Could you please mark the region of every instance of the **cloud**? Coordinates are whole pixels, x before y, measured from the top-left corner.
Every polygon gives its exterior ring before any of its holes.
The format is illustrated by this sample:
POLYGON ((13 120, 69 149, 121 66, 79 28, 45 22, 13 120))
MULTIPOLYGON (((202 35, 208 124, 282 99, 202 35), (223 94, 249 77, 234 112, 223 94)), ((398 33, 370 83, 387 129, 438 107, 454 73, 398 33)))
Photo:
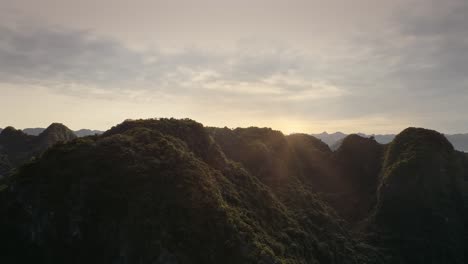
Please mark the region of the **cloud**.
POLYGON ((401 10, 394 18, 393 22, 385 33, 373 36, 371 41, 363 41, 370 44, 372 55, 379 60, 393 62, 387 70, 386 79, 418 96, 425 93, 437 96, 447 95, 451 92, 465 92, 468 84, 468 77, 465 70, 468 65, 468 26, 468 2, 463 0, 439 1, 427 0, 429 1, 417 1, 401 10))
POLYGON ((160 49, 154 49, 150 51, 141 51, 133 50, 114 40, 95 35, 91 32, 67 30, 62 28, 28 27, 9 28, 1 27, 0 32, 0 75, 3 82, 10 83, 21 83, 41 85, 66 93, 78 94, 90 92, 94 96, 112 95, 116 91, 140 90, 149 93, 160 92, 172 95, 207 96, 211 95, 226 96, 265 96, 269 98, 277 98, 297 100, 339 96, 338 88, 311 80, 295 73, 302 63, 295 51, 270 48, 262 50, 238 50, 223 53, 207 52, 200 49, 185 49, 166 52, 160 49))
POLYGON ((0 59, 2 63, 0 67, 1 80, 9 82, 60 83, 66 86, 77 83, 98 85, 107 84, 113 84, 138 76, 138 70, 142 67, 141 55, 124 48, 116 42, 108 39, 99 38, 85 31, 78 31, 59 29, 27 28, 9 28, 1 27, 0 32, 0 59))
POLYGON ((340 98, 336 116, 354 118, 366 115, 370 113, 378 114, 389 119, 403 117, 411 119, 413 123, 436 128, 447 129, 442 124, 452 123, 450 127, 459 122, 458 113, 466 111, 466 99, 468 95, 468 75, 466 74, 468 66, 468 27, 468 2, 459 0, 451 1, 412 1, 402 6, 391 19, 381 24, 380 30, 373 32, 366 32, 356 35, 348 45, 349 52, 355 54, 349 59, 339 59, 332 65, 339 65, 338 70, 342 75, 330 79, 332 83, 348 91, 348 96, 340 98), (349 68, 348 72, 342 68, 349 68))
MULTIPOLYGON (((214 33, 197 31, 198 26, 178 45, 171 47, 168 33, 185 36, 186 32, 178 31, 182 25, 190 28, 193 14, 187 14, 182 24, 173 23, 173 18, 166 15, 162 24, 156 25, 155 40, 159 37, 164 45, 143 45, 144 49, 129 48, 121 38, 107 36, 92 30, 78 30, 71 27, 46 24, 14 24, 0 27, 0 79, 2 83, 16 84, 19 88, 34 85, 46 87, 53 92, 73 96, 151 103, 163 100, 185 107, 189 113, 193 108, 224 118, 222 112, 234 111, 241 116, 253 115, 258 118, 273 117, 298 120, 316 120, 320 123, 335 122, 349 125, 345 120, 370 120, 379 127, 388 128, 385 122, 443 128, 447 127, 468 130, 468 119, 460 117, 460 112, 465 112, 468 98, 468 27, 468 3, 463 0, 438 1, 432 0, 397 1, 386 11, 375 6, 376 16, 364 19, 360 8, 353 8, 342 23, 359 21, 352 25, 327 25, 336 12, 315 10, 316 18, 294 18, 292 25, 287 22, 299 11, 277 7, 263 18, 261 27, 270 33, 247 38, 238 32, 251 32, 260 28, 248 28, 248 23, 234 24, 230 22, 240 19, 244 4, 238 8, 239 17, 225 18, 236 27, 236 32, 221 27, 214 33), (192 45, 190 38, 201 40, 202 45, 192 45), (232 33, 231 38, 223 42, 224 36, 232 33), (230 47, 219 47, 219 43, 230 47), (160 33, 162 26, 166 32, 160 33), (310 45, 315 42, 321 45, 310 45)), ((215 21, 204 15, 203 8, 198 7, 196 17, 204 16, 203 23, 209 29, 215 29, 215 21)), ((341 6, 337 1, 326 9, 334 10, 341 6)), ((252 18, 261 15, 260 9, 251 14, 252 18)), ((365 6, 374 1, 365 1, 357 5, 365 6)), ((134 32, 140 29, 135 27, 126 30, 134 32)), ((319 7, 315 4, 306 8, 311 9, 319 7)), ((153 32, 141 30, 148 36, 153 32)))

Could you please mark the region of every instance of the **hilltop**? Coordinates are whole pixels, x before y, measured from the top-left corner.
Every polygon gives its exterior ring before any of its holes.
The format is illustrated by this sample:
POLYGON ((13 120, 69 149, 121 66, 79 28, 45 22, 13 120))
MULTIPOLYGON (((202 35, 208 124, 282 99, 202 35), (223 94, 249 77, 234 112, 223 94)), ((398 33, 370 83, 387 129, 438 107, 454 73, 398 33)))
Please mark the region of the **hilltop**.
POLYGON ((382 179, 378 191, 378 203, 374 221, 382 233, 381 237, 386 245, 391 244, 394 248, 394 262, 400 262, 404 260, 410 263, 422 263, 426 262, 445 263, 465 263, 466 243, 466 215, 464 211, 462 186, 464 181, 462 157, 456 152, 448 140, 441 134, 435 131, 418 128, 408 128, 398 135, 389 147, 383 165, 382 179), (424 248, 428 249, 421 254, 413 254, 424 248))
POLYGON ((55 263, 71 262, 82 263, 107 263, 112 261, 122 263, 148 262, 165 263, 374 263, 379 261, 377 251, 348 232, 330 207, 307 187, 300 184, 299 175, 287 173, 269 176, 261 172, 263 167, 270 167, 271 162, 260 160, 277 151, 279 155, 288 144, 283 135, 271 130, 260 130, 257 138, 274 152, 264 154, 253 152, 251 158, 257 158, 259 167, 231 161, 202 125, 190 120, 159 119, 155 120, 126 121, 100 136, 78 139, 66 144, 57 145, 48 151, 38 160, 24 167, 10 180, 3 209, 9 217, 3 219, 4 232, 2 249, 7 250, 2 255, 9 260, 21 255, 24 261, 55 263), (277 185, 280 180, 284 187, 277 185))
MULTIPOLYGON (((68 138, 71 134, 63 126, 51 127, 50 131, 65 140, 51 146, 41 155, 22 166, 12 175, 0 183, 0 252, 7 263, 109 263, 363 263, 465 263, 467 207, 468 155, 458 152, 442 134, 428 129, 409 128, 400 133, 390 144, 384 145, 371 138, 355 135, 347 135, 334 152, 322 141, 306 134, 285 135, 273 129, 253 127, 232 129, 208 127, 189 119, 127 120, 102 134, 83 138, 68 138)), ((8 127, 2 134, 32 142, 38 139, 8 127)))
POLYGON ((23 132, 12 127, 7 127, 0 132, 0 169, 0 177, 7 174, 10 170, 35 158, 52 146, 60 142, 66 142, 75 139, 76 137, 72 131, 62 124, 55 123, 51 125, 37 136, 28 135, 23 132))
MULTIPOLYGON (((348 135, 341 132, 330 133, 325 132, 318 134, 313 134, 311 135, 321 140, 328 145, 334 150, 336 150, 342 142, 342 140, 348 135)), ((445 134, 444 136, 452 143, 456 150, 468 152, 468 134, 445 134)), ((383 144, 390 144, 397 135, 393 134, 371 134, 371 135, 360 133, 356 134, 362 137, 369 137, 367 138, 373 137, 378 143, 383 144)))

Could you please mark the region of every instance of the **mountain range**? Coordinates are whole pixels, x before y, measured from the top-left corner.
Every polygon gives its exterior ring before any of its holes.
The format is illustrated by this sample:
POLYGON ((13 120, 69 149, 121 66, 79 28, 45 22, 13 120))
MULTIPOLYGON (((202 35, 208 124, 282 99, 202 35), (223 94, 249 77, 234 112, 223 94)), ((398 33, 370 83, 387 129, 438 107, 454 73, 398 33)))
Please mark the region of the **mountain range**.
POLYGON ((63 126, 55 124, 45 135, 34 137, 10 128, 0 134, 0 138, 10 138, 0 142, 8 159, 15 161, 21 151, 12 151, 26 142, 39 153, 0 181, 0 253, 3 263, 181 263, 357 263, 465 263, 468 250, 468 231, 465 225, 468 220, 468 155, 455 150, 446 137, 436 131, 419 128, 408 128, 400 133, 388 144, 380 144, 375 138, 352 135, 345 136, 335 151, 322 141, 308 134, 283 135, 280 131, 255 127, 233 129, 208 127, 189 119, 150 119, 146 120, 128 120, 99 135, 78 138, 63 126))
MULTIPOLYGON (((310 134, 313 136, 321 140, 331 147, 333 151, 336 150, 338 146, 345 137, 350 135, 340 132, 331 133, 323 132, 318 134, 310 134)), ((468 152, 468 133, 460 134, 443 134, 452 143, 456 150, 468 152)), ((391 142, 396 136, 396 134, 373 134, 355 133, 358 135, 364 137, 374 137, 376 141, 382 144, 387 144, 391 142)), ((82 137, 94 135, 99 135, 105 132, 100 130, 84 129, 80 129, 72 132, 78 137, 82 137)), ((43 132, 47 128, 26 128, 22 130, 25 134, 36 136, 43 132)), ((0 127, 0 134, 2 130, 0 127)))
MULTIPOLYGON (((82 137, 94 135, 103 133, 103 131, 97 130, 84 129, 80 129, 72 132, 78 137, 82 137)), ((26 128, 21 131, 28 135, 37 136, 46 130, 46 128, 26 128)), ((0 134, 2 130, 0 127, 0 134)))
MULTIPOLYGON (((323 141, 333 149, 337 149, 338 145, 342 142, 341 141, 348 135, 341 132, 330 133, 325 132, 317 134, 310 134, 313 136, 323 141)), ((468 133, 466 134, 445 134, 444 136, 452 143, 456 150, 462 151, 464 152, 468 152, 468 133)), ((391 142, 397 136, 394 134, 374 134, 370 135, 362 133, 357 133, 357 135, 364 137, 374 137, 376 141, 382 144, 387 144, 391 142)))

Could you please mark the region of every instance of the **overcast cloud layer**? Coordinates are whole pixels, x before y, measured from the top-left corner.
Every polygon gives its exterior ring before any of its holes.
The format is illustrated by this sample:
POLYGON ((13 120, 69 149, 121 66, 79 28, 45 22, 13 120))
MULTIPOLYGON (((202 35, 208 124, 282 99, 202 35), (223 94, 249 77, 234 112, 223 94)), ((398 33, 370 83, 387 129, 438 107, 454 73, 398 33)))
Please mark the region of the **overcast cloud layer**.
POLYGON ((468 131, 468 2, 463 0, 437 1, 346 1, 270 1, 103 1, 0 1, 0 126, 13 125, 19 127, 44 126, 53 121, 62 122, 76 129, 81 127, 104 129, 127 118, 150 117, 189 117, 209 125, 234 127, 252 125, 273 127, 287 132, 312 132, 340 130, 347 132, 394 133, 408 126, 423 126, 449 133, 468 131))

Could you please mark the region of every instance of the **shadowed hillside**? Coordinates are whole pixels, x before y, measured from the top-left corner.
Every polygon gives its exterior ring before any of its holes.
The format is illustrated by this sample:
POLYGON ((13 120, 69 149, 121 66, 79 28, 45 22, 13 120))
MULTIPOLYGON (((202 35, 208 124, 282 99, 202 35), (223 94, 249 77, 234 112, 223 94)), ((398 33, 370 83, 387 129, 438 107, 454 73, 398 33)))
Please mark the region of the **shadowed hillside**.
POLYGON ((395 262, 414 263, 465 263, 466 243, 465 216, 463 210, 462 190, 463 182, 463 164, 459 154, 455 152, 452 145, 442 134, 429 130, 414 128, 409 128, 398 135, 390 145, 384 161, 382 179, 378 195, 378 205, 375 217, 375 222, 382 234, 383 244, 393 249, 395 262))
POLYGON ((62 124, 54 123, 37 136, 27 135, 23 131, 10 127, 5 128, 0 134, 0 176, 5 175, 12 169, 36 157, 55 144, 59 142, 65 142, 76 138, 72 131, 63 125, 62 124))
POLYGON ((343 193, 339 193, 331 196, 331 201, 334 206, 347 221, 356 222, 362 220, 367 217, 375 205, 377 188, 380 181, 379 176, 381 172, 382 163, 385 147, 377 143, 375 139, 362 137, 358 135, 350 135, 344 138, 340 146, 333 154, 333 167, 337 168, 343 185, 347 187, 343 193))
MULTIPOLYGON (((344 229, 333 211, 318 197, 300 185, 295 174, 275 174, 270 177, 260 169, 251 174, 252 163, 246 171, 240 163, 231 162, 212 139, 201 124, 188 120, 161 119, 125 122, 100 136, 80 139, 53 147, 41 159, 24 167, 8 182, 9 188, 3 191, 2 216, 10 216, 2 219, 2 257, 11 260, 22 257, 24 262, 32 260, 36 263, 224 263, 375 263, 379 261, 375 250, 358 241, 344 229), (280 181, 288 186, 284 189, 277 185, 280 181)), ((286 142, 282 135, 268 129, 259 133, 270 135, 268 145, 283 153, 286 142)), ((266 158, 272 153, 267 153, 260 158, 266 158)), ((268 150, 260 148, 260 154, 268 150)))
MULTIPOLYGON (((69 141, 52 146, 40 157, 23 166, 13 175, 0 182, 0 254, 7 263, 315 263, 465 263, 466 241, 468 158, 466 154, 456 151, 443 135, 431 130, 410 128, 404 131, 388 146, 377 143, 375 139, 352 135, 345 137, 337 150, 333 152, 325 143, 309 135, 299 134, 284 136, 281 132, 266 128, 207 128, 191 119, 149 119, 123 122, 103 134, 71 140, 69 131, 58 125, 50 127, 48 134, 34 138, 9 127, 5 133, 12 139, 5 147, 23 146, 41 138, 41 142, 69 141)), ((1 169, 12 165, 0 155, 1 169)))

